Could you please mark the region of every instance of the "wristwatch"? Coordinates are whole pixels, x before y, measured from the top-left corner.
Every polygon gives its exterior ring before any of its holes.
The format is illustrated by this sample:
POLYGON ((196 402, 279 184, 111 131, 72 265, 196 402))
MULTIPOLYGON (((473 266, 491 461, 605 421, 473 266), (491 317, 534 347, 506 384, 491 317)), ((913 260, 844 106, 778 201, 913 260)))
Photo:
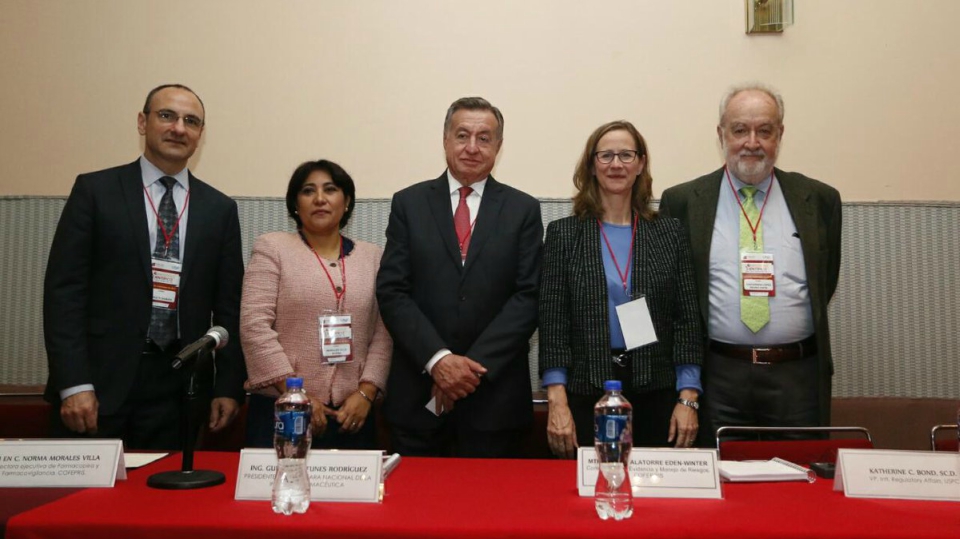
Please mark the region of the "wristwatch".
POLYGON ((699 404, 697 401, 682 399, 684 398, 678 398, 677 402, 683 405, 694 409, 695 410, 699 410, 699 404))

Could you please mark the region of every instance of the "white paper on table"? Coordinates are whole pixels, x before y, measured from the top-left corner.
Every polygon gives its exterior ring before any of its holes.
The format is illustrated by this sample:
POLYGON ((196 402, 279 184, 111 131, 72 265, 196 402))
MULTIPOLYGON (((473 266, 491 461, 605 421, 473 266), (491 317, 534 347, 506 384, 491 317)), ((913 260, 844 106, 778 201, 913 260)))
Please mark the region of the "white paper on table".
POLYGON ((719 465, 719 473, 723 479, 733 482, 768 482, 791 481, 805 481, 814 482, 815 474, 811 471, 796 464, 777 458, 769 460, 757 461, 728 461, 720 460, 719 465))
POLYGON ((124 453, 125 463, 125 467, 128 469, 135 469, 146 465, 161 459, 169 455, 169 453, 124 453))

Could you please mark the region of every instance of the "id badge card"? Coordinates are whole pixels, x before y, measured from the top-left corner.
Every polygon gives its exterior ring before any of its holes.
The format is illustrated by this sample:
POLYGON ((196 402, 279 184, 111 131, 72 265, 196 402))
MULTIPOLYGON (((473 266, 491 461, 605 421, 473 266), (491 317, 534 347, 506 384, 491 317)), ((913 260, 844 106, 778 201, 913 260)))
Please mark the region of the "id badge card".
POLYGON ((775 297, 774 260, 773 253, 741 252, 740 261, 742 292, 742 296, 759 297, 775 297))
POLYGON ((349 363, 353 361, 352 348, 352 318, 349 314, 326 312, 319 317, 320 354, 320 364, 338 364, 349 363))
POLYGON ((624 339, 626 349, 630 350, 658 341, 645 297, 641 296, 639 298, 615 307, 624 339))
POLYGON ((153 281, 152 294, 152 307, 170 310, 176 310, 178 301, 180 280, 182 264, 176 261, 153 258, 151 262, 152 264, 152 277, 153 281))

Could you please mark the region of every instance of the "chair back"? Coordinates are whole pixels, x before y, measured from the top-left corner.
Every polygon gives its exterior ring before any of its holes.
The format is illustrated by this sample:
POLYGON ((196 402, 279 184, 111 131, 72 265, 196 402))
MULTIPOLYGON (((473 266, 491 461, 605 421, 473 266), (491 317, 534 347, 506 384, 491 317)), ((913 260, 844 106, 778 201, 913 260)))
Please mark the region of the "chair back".
POLYGON ((868 430, 861 427, 799 427, 795 428, 765 427, 720 427, 717 432, 717 446, 720 460, 767 460, 777 457, 799 464, 806 465, 815 462, 835 463, 839 449, 846 448, 873 449, 872 438, 868 430), (762 436, 787 436, 808 437, 803 439, 790 439, 762 440, 762 436), (825 438, 832 435, 852 435, 857 437, 851 438, 825 438), (723 440, 731 436, 737 436, 736 440, 723 440), (742 439, 746 437, 755 439, 742 439))
POLYGON ((958 439, 958 425, 943 424, 934 426, 931 430, 930 436, 931 450, 936 451, 950 451, 957 452, 960 448, 960 439, 958 439))

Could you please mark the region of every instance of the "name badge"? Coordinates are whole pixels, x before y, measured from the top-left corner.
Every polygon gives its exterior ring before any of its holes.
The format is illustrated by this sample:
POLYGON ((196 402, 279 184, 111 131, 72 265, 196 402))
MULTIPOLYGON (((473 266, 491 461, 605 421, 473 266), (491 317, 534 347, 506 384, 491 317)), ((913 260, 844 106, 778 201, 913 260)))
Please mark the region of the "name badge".
POLYGON ((153 307, 171 310, 176 310, 178 301, 180 280, 182 265, 181 263, 174 261, 152 258, 153 296, 153 307))
MULTIPOLYGON (((632 448, 630 456, 630 480, 634 497, 649 498, 697 498, 720 499, 722 495, 718 471, 716 450, 648 448, 632 448)), ((578 451, 578 492, 581 497, 593 497, 599 470, 599 462, 594 447, 580 447, 578 451)))
POLYGON ((960 454, 953 452, 839 449, 833 490, 841 490, 849 497, 960 501, 960 454))
POLYGON ((624 340, 626 349, 630 350, 658 341, 645 297, 615 306, 624 340))
MULTIPOLYGON (((380 502, 383 467, 383 451, 347 450, 310 450, 307 459, 307 467, 311 485, 311 501, 380 502)), ((240 458, 235 495, 235 500, 270 500, 277 466, 276 450, 270 449, 242 449, 240 458)))
POLYGON ((124 465, 122 440, 22 440, 0 441, 0 487, 113 487, 116 479, 126 480, 126 471, 124 465))
POLYGON ((322 364, 332 364, 349 363, 353 361, 352 348, 352 317, 348 314, 331 314, 319 316, 320 360, 322 364))
POLYGON ((774 260, 772 253, 740 252, 740 264, 742 287, 743 296, 760 297, 775 297, 774 260))

